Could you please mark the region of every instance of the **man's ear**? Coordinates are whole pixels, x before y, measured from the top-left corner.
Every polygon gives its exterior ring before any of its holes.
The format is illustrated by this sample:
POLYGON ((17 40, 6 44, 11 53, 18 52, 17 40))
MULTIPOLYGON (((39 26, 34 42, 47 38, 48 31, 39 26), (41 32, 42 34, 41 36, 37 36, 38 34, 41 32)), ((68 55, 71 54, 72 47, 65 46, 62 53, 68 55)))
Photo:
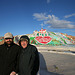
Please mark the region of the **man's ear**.
POLYGON ((14 40, 14 36, 12 39, 14 40))
POLYGON ((12 39, 14 43, 14 36, 12 39))

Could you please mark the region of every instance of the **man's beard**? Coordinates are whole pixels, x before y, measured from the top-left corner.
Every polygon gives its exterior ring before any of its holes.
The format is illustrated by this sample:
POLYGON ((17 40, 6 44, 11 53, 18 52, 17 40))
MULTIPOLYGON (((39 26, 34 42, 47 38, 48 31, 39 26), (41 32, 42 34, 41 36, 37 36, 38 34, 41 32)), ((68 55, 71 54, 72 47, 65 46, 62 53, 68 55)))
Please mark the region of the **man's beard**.
POLYGON ((12 41, 7 41, 6 43, 7 45, 11 45, 12 41))

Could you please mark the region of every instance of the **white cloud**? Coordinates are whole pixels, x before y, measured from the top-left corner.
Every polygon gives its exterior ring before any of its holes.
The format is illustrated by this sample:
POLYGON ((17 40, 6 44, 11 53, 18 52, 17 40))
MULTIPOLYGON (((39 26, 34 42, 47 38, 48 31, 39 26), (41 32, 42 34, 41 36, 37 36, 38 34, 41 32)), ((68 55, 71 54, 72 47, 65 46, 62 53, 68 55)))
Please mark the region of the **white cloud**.
POLYGON ((54 15, 47 15, 44 13, 34 13, 33 15, 35 19, 37 19, 39 21, 43 21, 43 24, 46 24, 44 25, 48 24, 48 27, 53 28, 59 28, 64 29, 68 28, 71 29, 75 29, 75 25, 72 24, 72 22, 64 20, 60 20, 59 18, 54 15))
POLYGON ((35 20, 36 19, 39 21, 48 19, 46 18, 48 17, 44 17, 47 15, 44 13, 34 13, 33 15, 35 20))
POLYGON ((70 17, 75 16, 75 12, 74 14, 64 16, 65 18, 69 18, 70 17))
POLYGON ((47 0, 47 3, 50 3, 50 0, 47 0))
POLYGON ((45 20, 44 23, 50 25, 51 28, 65 28, 63 29, 67 28, 71 28, 69 29, 75 28, 75 26, 70 23, 72 22, 64 20, 59 20, 58 17, 53 16, 55 15, 50 16, 52 15, 48 15, 48 19, 49 18, 46 22, 45 20))
POLYGON ((42 24, 44 23, 40 24, 43 29, 44 24, 42 24))

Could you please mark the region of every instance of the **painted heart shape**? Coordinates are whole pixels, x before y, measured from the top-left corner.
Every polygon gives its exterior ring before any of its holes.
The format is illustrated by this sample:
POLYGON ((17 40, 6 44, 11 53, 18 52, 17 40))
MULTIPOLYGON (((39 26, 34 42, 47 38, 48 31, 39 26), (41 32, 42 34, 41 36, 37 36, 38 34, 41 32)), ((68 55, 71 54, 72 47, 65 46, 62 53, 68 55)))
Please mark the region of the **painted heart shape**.
POLYGON ((34 39, 40 43, 45 44, 49 43, 52 39, 50 36, 46 36, 42 37, 43 36, 39 36, 34 39))

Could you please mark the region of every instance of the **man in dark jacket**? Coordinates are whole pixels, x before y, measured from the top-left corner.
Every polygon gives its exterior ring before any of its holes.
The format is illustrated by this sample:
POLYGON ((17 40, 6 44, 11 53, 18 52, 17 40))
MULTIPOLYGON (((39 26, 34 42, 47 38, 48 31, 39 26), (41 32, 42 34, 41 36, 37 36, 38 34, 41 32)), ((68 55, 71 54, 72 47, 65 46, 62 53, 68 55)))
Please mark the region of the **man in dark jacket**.
POLYGON ((6 33, 4 36, 4 44, 0 45, 0 75, 16 75, 16 74, 18 71, 18 63, 20 51, 20 47, 17 45, 13 43, 13 35, 10 33, 6 33))
POLYGON ((29 40, 28 36, 24 35, 22 36, 21 37, 19 43, 19 44, 21 47, 21 53, 19 63, 19 75, 37 75, 37 73, 39 69, 39 55, 36 47, 32 45, 29 44, 29 40))

